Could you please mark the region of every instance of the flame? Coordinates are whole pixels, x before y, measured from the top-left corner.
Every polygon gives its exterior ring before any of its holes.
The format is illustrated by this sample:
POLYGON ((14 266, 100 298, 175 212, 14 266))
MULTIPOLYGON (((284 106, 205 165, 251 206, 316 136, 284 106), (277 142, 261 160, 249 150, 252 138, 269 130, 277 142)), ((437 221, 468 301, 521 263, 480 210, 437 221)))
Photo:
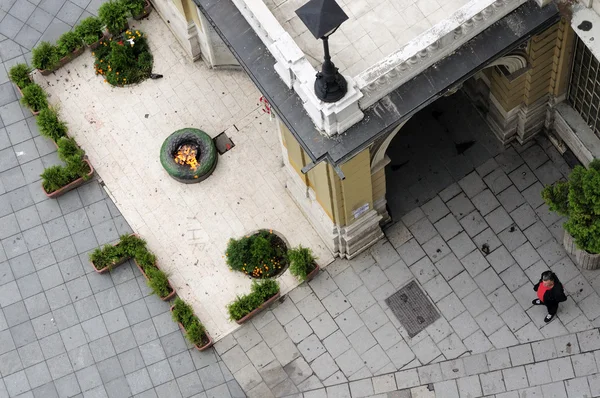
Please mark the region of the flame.
POLYGON ((182 165, 186 164, 190 166, 191 170, 196 171, 199 165, 199 164, 196 158, 197 152, 197 148, 191 145, 187 144, 181 146, 178 151, 173 160, 178 164, 182 165))

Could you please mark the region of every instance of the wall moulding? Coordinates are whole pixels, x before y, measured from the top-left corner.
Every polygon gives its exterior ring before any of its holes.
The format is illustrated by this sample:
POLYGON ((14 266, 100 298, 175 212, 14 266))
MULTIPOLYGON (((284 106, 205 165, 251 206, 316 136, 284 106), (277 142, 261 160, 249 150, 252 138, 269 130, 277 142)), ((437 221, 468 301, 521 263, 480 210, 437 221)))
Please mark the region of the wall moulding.
POLYGON ((507 15, 528 0, 472 0, 452 15, 411 41, 402 48, 361 73, 356 78, 357 85, 364 95, 360 101, 360 106, 364 109, 370 106, 441 59, 452 53, 458 48, 494 23, 507 15))

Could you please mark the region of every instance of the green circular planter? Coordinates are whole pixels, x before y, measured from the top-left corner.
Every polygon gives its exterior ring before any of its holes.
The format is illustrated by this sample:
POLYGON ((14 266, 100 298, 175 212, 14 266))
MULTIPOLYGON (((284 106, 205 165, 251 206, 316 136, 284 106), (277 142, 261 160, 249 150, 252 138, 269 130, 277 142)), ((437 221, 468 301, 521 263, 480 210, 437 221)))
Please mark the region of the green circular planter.
POLYGON ((217 164, 218 159, 217 152, 214 142, 208 134, 198 129, 190 128, 185 128, 176 131, 167 138, 162 145, 160 153, 160 160, 162 165, 169 175, 176 180, 183 183, 197 183, 207 178, 214 170, 217 164), (188 165, 180 165, 175 162, 174 157, 181 146, 187 144, 193 144, 197 146, 198 152, 196 158, 199 164, 196 170, 192 170, 188 165))

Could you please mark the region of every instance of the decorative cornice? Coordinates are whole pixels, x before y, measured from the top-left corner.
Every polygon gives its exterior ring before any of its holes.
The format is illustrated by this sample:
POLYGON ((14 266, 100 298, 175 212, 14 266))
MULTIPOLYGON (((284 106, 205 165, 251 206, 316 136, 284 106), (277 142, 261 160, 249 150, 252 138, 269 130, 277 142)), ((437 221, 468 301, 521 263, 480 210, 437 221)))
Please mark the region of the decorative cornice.
MULTIPOLYGON (((473 0, 452 15, 410 42, 402 48, 361 73, 356 77, 356 81, 364 96, 359 102, 362 109, 370 106, 436 62, 450 54, 466 42, 480 33, 492 24, 505 16, 528 0, 473 0)), ((517 20, 514 25, 519 25, 517 20)))

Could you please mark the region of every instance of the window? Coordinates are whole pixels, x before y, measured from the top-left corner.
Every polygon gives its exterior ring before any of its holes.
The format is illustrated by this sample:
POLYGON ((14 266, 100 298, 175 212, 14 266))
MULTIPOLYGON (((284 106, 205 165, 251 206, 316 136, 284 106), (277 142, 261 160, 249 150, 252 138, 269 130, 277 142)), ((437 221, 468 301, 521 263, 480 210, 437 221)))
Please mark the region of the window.
POLYGON ((576 36, 575 51, 573 62, 571 78, 568 95, 568 100, 572 106, 586 122, 591 129, 600 137, 600 85, 599 62, 581 40, 576 36))

